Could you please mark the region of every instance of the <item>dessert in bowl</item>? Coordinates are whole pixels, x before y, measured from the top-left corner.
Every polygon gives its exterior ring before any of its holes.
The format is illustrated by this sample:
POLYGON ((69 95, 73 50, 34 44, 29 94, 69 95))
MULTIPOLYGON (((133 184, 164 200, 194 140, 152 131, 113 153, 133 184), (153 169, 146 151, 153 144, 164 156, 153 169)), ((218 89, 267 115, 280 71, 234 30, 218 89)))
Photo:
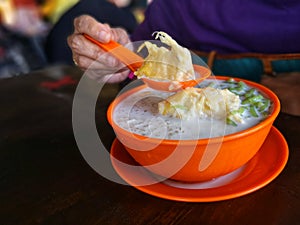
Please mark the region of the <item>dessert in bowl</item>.
MULTIPOLYGON (((194 113, 190 113, 190 109, 195 110, 195 106, 190 108, 186 101, 182 101, 183 105, 168 108, 168 103, 177 104, 172 102, 172 94, 151 89, 144 84, 129 90, 116 97, 109 107, 107 114, 108 119, 117 137, 134 160, 154 174, 170 179, 186 182, 198 182, 210 180, 229 173, 244 165, 257 153, 267 136, 280 110, 280 104, 276 95, 269 89, 257 83, 235 78, 234 82, 238 85, 234 88, 228 88, 232 93, 238 92, 246 86, 243 96, 238 109, 229 108, 226 117, 214 117, 209 114, 220 115, 209 112, 205 115, 194 113), (247 105, 246 113, 242 112, 247 105), (252 100, 257 102, 251 103, 252 100)), ((217 76, 207 80, 206 86, 232 83, 232 78, 217 76)), ((197 100, 204 102, 203 98, 197 100)), ((196 92, 201 92, 197 88, 196 92)), ((233 98, 229 98, 231 103, 233 98)))

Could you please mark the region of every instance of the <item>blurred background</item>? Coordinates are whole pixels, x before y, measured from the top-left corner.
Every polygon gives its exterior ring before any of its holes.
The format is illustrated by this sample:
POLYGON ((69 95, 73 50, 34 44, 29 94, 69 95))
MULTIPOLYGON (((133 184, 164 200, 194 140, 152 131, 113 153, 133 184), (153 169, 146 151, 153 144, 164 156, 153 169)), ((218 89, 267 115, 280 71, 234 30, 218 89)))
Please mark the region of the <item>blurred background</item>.
POLYGON ((66 38, 73 29, 70 21, 75 17, 87 10, 86 13, 89 14, 89 10, 95 6, 98 7, 105 5, 106 9, 118 14, 115 8, 122 9, 122 14, 125 9, 124 16, 128 15, 128 20, 132 19, 130 14, 134 17, 133 27, 142 21, 144 10, 147 4, 147 0, 0 0, 0 78, 22 75, 34 70, 42 68, 50 64, 59 63, 66 63, 53 60, 47 53, 47 51, 54 50, 53 45, 57 45, 57 51, 67 51, 66 38), (61 40, 49 37, 53 32, 57 37, 59 33, 61 40), (63 41, 63 47, 58 46, 63 41), (65 32, 60 31, 65 28, 65 32))

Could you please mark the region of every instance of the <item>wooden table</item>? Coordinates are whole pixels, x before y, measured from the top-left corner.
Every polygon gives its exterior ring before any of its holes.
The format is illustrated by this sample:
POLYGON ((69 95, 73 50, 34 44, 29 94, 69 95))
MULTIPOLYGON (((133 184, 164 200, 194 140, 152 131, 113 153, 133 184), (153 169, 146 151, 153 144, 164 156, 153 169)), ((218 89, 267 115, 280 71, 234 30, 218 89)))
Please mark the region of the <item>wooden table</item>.
MULTIPOLYGON (((115 183, 99 175, 86 163, 77 147, 72 128, 72 102, 76 84, 71 83, 80 79, 82 72, 74 68, 57 66, 22 76, 0 80, 0 221, 0 225, 67 224, 73 225, 136 224, 212 224, 242 225, 253 224, 292 225, 300 224, 300 124, 300 117, 293 116, 281 113, 274 124, 285 137, 289 145, 290 153, 288 163, 280 175, 268 185, 250 194, 238 198, 216 202, 203 203, 192 203, 167 200, 151 196, 130 186, 115 183), (67 85, 49 89, 49 82, 60 82, 68 74, 72 79, 67 85)), ((101 140, 109 148, 115 137, 113 132, 106 120, 106 108, 118 92, 118 85, 106 85, 102 94, 101 100, 98 104, 95 117, 101 140)))

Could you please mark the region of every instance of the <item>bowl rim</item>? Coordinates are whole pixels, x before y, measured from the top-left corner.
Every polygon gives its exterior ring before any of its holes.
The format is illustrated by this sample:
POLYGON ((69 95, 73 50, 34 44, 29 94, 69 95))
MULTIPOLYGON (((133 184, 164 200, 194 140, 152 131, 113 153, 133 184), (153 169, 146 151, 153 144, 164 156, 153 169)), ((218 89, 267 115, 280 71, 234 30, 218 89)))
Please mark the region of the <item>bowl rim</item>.
MULTIPOLYGON (((208 142, 211 143, 217 143, 221 142, 229 141, 250 135, 271 123, 271 125, 278 115, 280 111, 280 101, 275 93, 265 86, 256 82, 248 80, 241 78, 226 76, 212 75, 212 77, 217 80, 226 80, 232 78, 237 81, 243 81, 248 85, 252 87, 257 89, 267 96, 273 103, 273 110, 271 114, 266 118, 257 124, 253 126, 243 130, 230 134, 222 136, 208 138, 180 140, 163 139, 144 136, 135 133, 131 133, 127 130, 121 127, 113 121, 113 112, 117 105, 119 100, 125 98, 131 94, 148 87, 144 84, 140 85, 122 93, 115 98, 110 104, 107 110, 107 119, 109 123, 115 131, 115 127, 118 127, 122 132, 127 133, 133 134, 137 138, 143 140, 147 137, 147 142, 155 143, 159 143, 170 144, 175 144, 182 141, 186 145, 194 145, 196 141, 199 144, 204 144, 208 142)), ((210 77, 206 78, 210 80, 210 77)))

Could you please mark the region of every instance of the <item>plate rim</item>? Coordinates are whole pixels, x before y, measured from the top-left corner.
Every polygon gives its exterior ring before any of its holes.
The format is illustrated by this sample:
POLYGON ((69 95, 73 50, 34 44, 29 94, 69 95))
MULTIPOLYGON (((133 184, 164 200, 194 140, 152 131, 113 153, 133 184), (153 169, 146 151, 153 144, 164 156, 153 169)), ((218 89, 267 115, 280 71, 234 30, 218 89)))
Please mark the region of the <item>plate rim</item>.
MULTIPOLYGON (((120 141, 116 138, 113 142, 110 151, 111 151, 110 156, 112 165, 117 174, 127 183, 140 191, 153 196, 163 199, 186 202, 213 202, 231 199, 243 196, 251 193, 266 186, 278 176, 282 171, 287 163, 289 154, 288 145, 284 137, 276 127, 272 126, 266 140, 258 152, 246 165, 245 171, 248 169, 248 174, 242 176, 242 175, 228 184, 222 186, 205 189, 186 189, 170 186, 162 182, 144 186, 138 186, 133 183, 128 175, 114 162, 114 156, 117 145, 122 145, 120 141), (274 141, 270 142, 271 135, 275 136, 277 142, 275 143, 277 155, 271 154, 273 157, 273 161, 278 161, 278 163, 274 164, 272 168, 258 179, 249 179, 249 175, 259 166, 263 166, 259 162, 264 155, 267 155, 267 150, 263 151, 267 144, 273 143, 274 141), (248 181, 245 186, 245 180, 248 181), (227 192, 223 190, 226 188, 227 192)), ((144 174, 136 172, 141 176, 144 174)), ((128 156, 133 160, 131 156, 127 153, 128 156)))

